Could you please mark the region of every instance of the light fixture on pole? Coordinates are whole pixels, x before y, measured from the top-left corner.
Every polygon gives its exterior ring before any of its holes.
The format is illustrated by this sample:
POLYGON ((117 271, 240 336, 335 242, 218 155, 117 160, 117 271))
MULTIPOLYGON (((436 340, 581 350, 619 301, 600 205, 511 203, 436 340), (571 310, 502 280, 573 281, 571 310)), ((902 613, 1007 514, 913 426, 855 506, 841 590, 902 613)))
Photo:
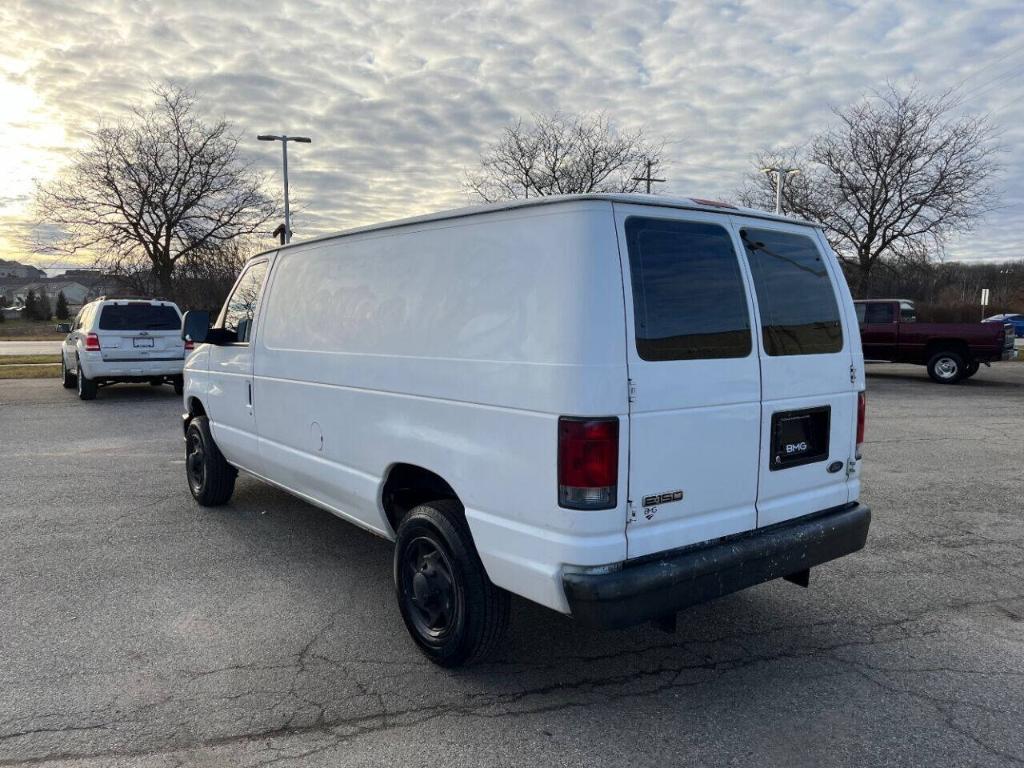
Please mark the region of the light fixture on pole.
POLYGON ((262 134, 257 136, 258 140, 263 141, 282 141, 283 161, 284 197, 285 212, 284 233, 284 243, 290 242, 291 235, 289 199, 288 170, 287 143, 291 141, 302 143, 311 143, 311 139, 307 137, 299 137, 283 135, 274 135, 262 134))
POLYGON ((785 180, 788 176, 800 173, 799 168, 769 167, 761 168, 761 171, 767 174, 775 174, 776 180, 776 196, 775 213, 781 215, 782 211, 782 197, 785 180))

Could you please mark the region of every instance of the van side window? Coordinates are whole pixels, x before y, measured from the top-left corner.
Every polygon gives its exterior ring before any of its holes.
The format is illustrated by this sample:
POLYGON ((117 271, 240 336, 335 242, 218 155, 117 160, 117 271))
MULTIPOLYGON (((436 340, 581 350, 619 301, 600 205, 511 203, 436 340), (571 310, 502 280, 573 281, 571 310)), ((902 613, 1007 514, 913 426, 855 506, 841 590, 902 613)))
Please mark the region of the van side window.
POLYGON ((234 331, 238 343, 247 343, 250 338, 252 324, 263 281, 267 270, 267 262, 263 261, 251 265, 244 273, 224 308, 222 325, 224 329, 234 331))
POLYGON ((630 216, 625 223, 632 286, 637 353, 642 359, 652 361, 735 358, 748 356, 752 350, 751 326, 746 295, 737 256, 728 232, 720 226, 706 223, 630 216))
POLYGON ((752 274, 760 312, 764 349, 769 356, 835 353, 841 351, 843 343, 839 309, 824 260, 814 241, 809 237, 768 229, 743 228, 741 235, 752 274))

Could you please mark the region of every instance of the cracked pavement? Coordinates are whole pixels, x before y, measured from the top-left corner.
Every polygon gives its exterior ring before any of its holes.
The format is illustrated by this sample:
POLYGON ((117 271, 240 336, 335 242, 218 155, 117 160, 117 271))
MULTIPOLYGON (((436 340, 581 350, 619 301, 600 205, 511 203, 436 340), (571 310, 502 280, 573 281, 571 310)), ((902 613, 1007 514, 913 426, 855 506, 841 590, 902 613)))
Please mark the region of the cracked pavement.
POLYGON ((241 477, 231 504, 217 511, 200 510, 186 491, 177 399, 168 387, 124 386, 101 390, 97 401, 83 404, 53 381, 0 381, 0 766, 106 766, 571 765, 1024 765, 1024 441, 1024 364, 1002 364, 957 387, 934 386, 920 367, 870 366, 864 497, 875 516, 865 551, 815 570, 808 591, 780 580, 683 612, 675 636, 647 626, 619 632, 591 632, 543 608, 515 599, 508 643, 495 663, 450 673, 423 661, 408 639, 392 597, 389 544, 251 478, 241 477))

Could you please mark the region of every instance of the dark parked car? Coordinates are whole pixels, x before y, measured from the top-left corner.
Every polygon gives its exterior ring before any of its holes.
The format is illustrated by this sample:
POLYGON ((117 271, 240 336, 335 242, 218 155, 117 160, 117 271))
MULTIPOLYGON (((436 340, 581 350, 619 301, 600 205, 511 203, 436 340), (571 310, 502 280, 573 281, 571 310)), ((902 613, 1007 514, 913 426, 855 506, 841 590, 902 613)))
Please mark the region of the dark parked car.
POLYGON ((983 322, 990 323, 1010 323, 1014 328, 1016 337, 1024 337, 1024 314, 997 314, 984 320, 983 322))
POLYGON ((931 378, 938 383, 952 384, 973 376, 982 364, 1015 358, 1014 329, 1010 323, 941 323, 919 322, 913 301, 899 299, 855 300, 865 360, 908 363, 926 365, 931 378))

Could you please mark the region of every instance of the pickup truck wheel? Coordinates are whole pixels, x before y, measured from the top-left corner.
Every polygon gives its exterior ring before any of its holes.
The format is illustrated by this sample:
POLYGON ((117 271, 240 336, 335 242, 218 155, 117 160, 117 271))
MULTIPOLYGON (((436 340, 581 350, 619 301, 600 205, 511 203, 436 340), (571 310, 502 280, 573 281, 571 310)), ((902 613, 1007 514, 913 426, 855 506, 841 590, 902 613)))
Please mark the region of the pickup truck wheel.
POLYGON ((80 399, 86 401, 95 399, 97 391, 97 386, 96 381, 86 378, 81 367, 80 361, 77 366, 76 372, 77 392, 80 399))
POLYGON ((962 357, 958 353, 950 351, 942 351, 932 356, 926 365, 929 375, 934 381, 944 384, 953 384, 961 380, 965 374, 965 364, 962 357))
POLYGON ((977 360, 972 360, 965 366, 963 378, 965 379, 969 378, 973 376, 977 373, 980 368, 980 364, 977 360))
POLYGON ((63 353, 61 355, 62 386, 66 389, 72 389, 76 387, 76 376, 68 370, 63 353))
POLYGON ((217 506, 225 504, 231 497, 238 471, 228 463, 213 440, 209 427, 208 420, 204 415, 193 418, 186 432, 186 472, 190 490, 197 502, 203 506, 217 506))
POLYGON ((397 599, 403 620, 410 634, 421 650, 432 662, 444 667, 456 667, 486 658, 500 643, 507 628, 510 606, 510 595, 491 583, 477 554, 460 504, 452 499, 422 504, 409 512, 398 528, 394 559, 394 575, 397 599))

